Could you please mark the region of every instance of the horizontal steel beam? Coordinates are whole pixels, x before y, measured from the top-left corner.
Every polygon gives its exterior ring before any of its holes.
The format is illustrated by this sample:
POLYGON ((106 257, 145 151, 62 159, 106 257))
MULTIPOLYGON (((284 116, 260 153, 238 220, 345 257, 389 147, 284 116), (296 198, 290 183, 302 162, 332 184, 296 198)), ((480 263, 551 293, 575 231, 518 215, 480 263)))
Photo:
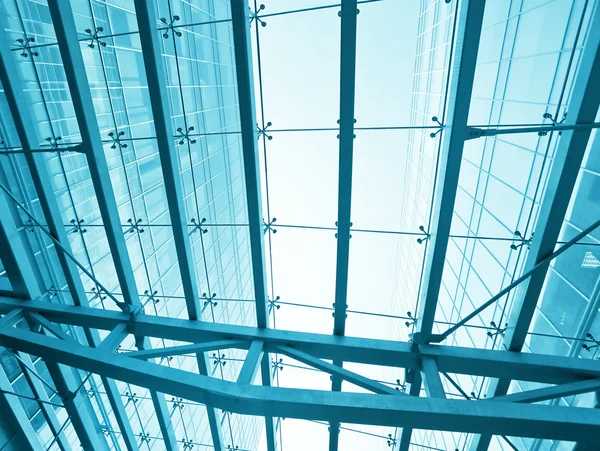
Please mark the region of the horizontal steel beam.
POLYGON ((381 383, 360 375, 336 365, 315 357, 309 354, 295 349, 288 346, 276 346, 275 350, 280 353, 300 362, 322 371, 331 374, 333 379, 333 376, 375 393, 381 394, 404 395, 404 393, 389 387, 381 383))
POLYGON ((199 343, 188 345, 184 345, 130 352, 126 354, 131 357, 146 360, 153 358, 160 358, 164 357, 188 354, 226 349, 248 349, 250 342, 241 340, 221 340, 219 341, 215 341, 199 343))
POLYGON ((267 416, 376 425, 394 427, 398 426, 424 429, 471 433, 488 433, 513 436, 600 443, 600 411, 595 409, 500 402, 491 402, 340 392, 243 385, 182 370, 143 361, 73 343, 69 343, 19 328, 4 328, 0 333, 0 344, 38 356, 49 362, 57 362, 131 383, 203 404, 210 404, 223 410, 246 415, 267 416))
POLYGON ((154 337, 187 342, 199 343, 222 340, 264 341, 267 348, 275 346, 287 346, 322 359, 413 369, 419 374, 422 358, 433 358, 440 372, 463 374, 556 384, 596 378, 600 378, 600 360, 569 358, 546 355, 459 347, 434 344, 414 346, 413 344, 393 341, 309 333, 214 323, 203 323, 189 320, 138 314, 133 321, 130 315, 122 312, 0 297, 0 314, 8 313, 16 308, 39 313, 51 321, 77 326, 111 330, 121 323, 128 323, 132 334, 137 336, 154 337))
POLYGON ((588 380, 580 381, 532 390, 486 399, 492 401, 513 402, 520 403, 532 403, 564 397, 593 392, 600 390, 600 379, 592 379, 588 380))

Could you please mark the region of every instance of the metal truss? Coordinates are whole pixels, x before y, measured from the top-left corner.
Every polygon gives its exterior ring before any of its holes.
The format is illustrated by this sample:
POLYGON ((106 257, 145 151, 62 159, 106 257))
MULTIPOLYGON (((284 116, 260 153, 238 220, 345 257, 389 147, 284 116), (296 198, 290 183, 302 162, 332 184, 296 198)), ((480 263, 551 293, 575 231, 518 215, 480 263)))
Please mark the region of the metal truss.
POLYGON ((305 333, 175 319, 35 301, 0 298, 0 312, 14 318, 22 311, 27 316, 34 312, 51 322, 111 330, 125 326, 128 332, 137 336, 150 336, 192 343, 198 349, 167 348, 144 355, 138 351, 114 353, 111 348, 95 348, 13 326, 15 321, 4 321, 0 329, 0 345, 39 356, 45 360, 104 375, 240 414, 392 426, 474 433, 482 433, 600 443, 600 410, 531 404, 542 400, 594 391, 599 387, 600 361, 571 358, 557 359, 553 356, 434 345, 420 345, 390 341, 305 333), (280 352, 373 393, 336 392, 257 386, 247 384, 256 368, 260 352, 280 352), (251 350, 236 383, 144 361, 157 355, 189 353, 226 347, 241 347, 251 350), (452 373, 499 378, 509 378, 558 385, 508 396, 475 401, 447 399, 440 389, 439 373, 452 373), (330 363, 325 360, 392 366, 423 372, 428 397, 411 396, 330 363))
MULTIPOLYGON (((4 31, 0 26, 0 76, 32 178, 74 305, 45 302, 26 248, 9 213, 0 214, 0 243, 0 252, 17 299, 0 296, 0 345, 43 358, 84 449, 108 448, 90 402, 79 393, 79 369, 100 375, 128 451, 139 449, 113 378, 150 389, 166 449, 178 449, 163 393, 205 404, 214 448, 224 449, 218 410, 265 417, 268 451, 276 451, 274 416, 330 422, 330 451, 337 451, 340 422, 403 427, 398 449, 407 451, 413 428, 483 434, 473 442, 472 449, 486 450, 492 434, 574 441, 584 444, 600 445, 600 410, 533 404, 600 390, 600 361, 430 344, 446 337, 432 331, 450 231, 465 140, 505 133, 562 131, 559 148, 524 272, 531 275, 519 293, 504 340, 507 351, 521 351, 540 294, 590 134, 600 100, 600 92, 594 84, 600 73, 600 11, 596 10, 582 58, 566 123, 558 125, 498 130, 467 127, 467 122, 485 1, 463 0, 460 5, 447 108, 443 121, 439 181, 437 185, 415 333, 412 343, 345 337, 351 217, 352 157, 355 125, 354 112, 357 4, 356 0, 341 3, 340 147, 336 279, 333 336, 269 329, 269 321, 253 78, 247 1, 231 0, 231 6, 236 70, 256 312, 256 327, 209 323, 202 320, 185 215, 177 155, 173 143, 173 133, 155 11, 145 0, 134 0, 172 228, 189 320, 144 315, 142 309, 113 193, 69 2, 49 0, 49 5, 83 143, 67 150, 85 154, 125 303, 117 303, 123 311, 90 309, 76 262, 71 259, 70 246, 43 159, 27 108, 18 102, 20 84, 4 31), (332 392, 273 387, 269 352, 282 354, 332 376, 332 392), (487 400, 448 400, 440 376, 450 373, 492 378, 487 400), (205 352, 223 349, 249 350, 235 383, 208 376, 205 352), (391 386, 343 368, 345 362, 405 369, 410 388, 408 395, 391 386), (152 360, 177 355, 195 355, 200 375, 161 365, 152 360), (552 386, 506 395, 510 380, 537 382, 552 386), (137 351, 115 352, 129 333, 144 341, 137 351), (148 345, 151 336, 190 344, 154 349, 148 345), (82 327, 85 337, 71 337, 58 324, 82 327), (102 342, 98 330, 111 331, 102 342), (262 387, 253 383, 260 370, 262 387), (426 396, 420 397, 422 383, 426 396)), ((0 405, 17 434, 14 443, 22 449, 40 449, 37 437, 4 374, 0 370, 0 405)), ((62 428, 46 403, 43 413, 61 449, 68 449, 62 428)), ((25 368, 24 373, 42 406, 46 389, 25 368)), ((7 198, 0 192, 0 212, 13 212, 7 198)))

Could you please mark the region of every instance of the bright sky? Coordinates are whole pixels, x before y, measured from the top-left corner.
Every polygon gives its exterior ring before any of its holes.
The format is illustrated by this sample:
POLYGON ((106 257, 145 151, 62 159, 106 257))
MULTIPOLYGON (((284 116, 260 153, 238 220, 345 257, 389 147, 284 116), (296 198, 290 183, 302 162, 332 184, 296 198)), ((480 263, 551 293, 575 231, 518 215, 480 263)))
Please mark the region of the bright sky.
MULTIPOLYGON (((265 121, 272 123, 271 129, 334 127, 339 116, 340 30, 339 7, 322 10, 265 18, 266 27, 260 29, 265 121)), ((359 6, 357 49, 356 119, 358 127, 401 125, 409 125, 419 3, 413 0, 389 0, 359 6)), ((267 142, 270 209, 278 224, 304 225, 333 227, 337 217, 337 196, 339 143, 335 131, 272 133, 273 139, 267 142)), ((404 171, 408 133, 404 131, 357 131, 354 153, 352 220, 356 228, 398 230, 404 182, 404 171)), ((334 301, 336 240, 333 231, 276 228, 277 232, 273 237, 273 277, 276 295, 283 301, 330 307, 334 301)), ((353 233, 351 244, 348 308, 390 314, 398 238, 392 235, 353 233)), ((328 449, 328 426, 288 418, 283 423, 283 451, 305 450, 318 451, 328 449)), ((277 328, 332 334, 333 319, 330 311, 284 305, 276 313, 277 328)), ((347 335, 390 338, 390 327, 404 327, 403 321, 349 314, 347 322, 347 335)), ((331 383, 328 374, 286 367, 279 374, 280 385, 329 390, 331 383)), ((344 451, 389 449, 385 439, 342 430, 339 449, 344 451)), ((280 0, 267 3, 264 14, 329 4, 321 0, 280 0)), ((346 425, 352 428, 387 436, 392 429, 346 425)), ((385 380, 391 379, 383 370, 363 369, 363 374, 385 380)), ((263 438, 259 450, 267 449, 263 438)), ((283 363, 297 363, 285 357, 283 363)), ((260 109, 260 98, 257 90, 257 104, 260 109)), ((258 75, 255 69, 255 81, 258 86, 258 75)), ((254 39, 254 23, 251 30, 254 39)))

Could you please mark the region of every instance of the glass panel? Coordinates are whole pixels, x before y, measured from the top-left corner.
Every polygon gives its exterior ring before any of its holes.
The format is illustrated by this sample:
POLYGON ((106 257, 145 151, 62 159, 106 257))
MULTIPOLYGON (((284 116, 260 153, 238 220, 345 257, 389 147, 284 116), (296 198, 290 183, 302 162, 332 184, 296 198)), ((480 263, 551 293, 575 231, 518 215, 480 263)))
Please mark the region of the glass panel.
MULTIPOLYGON (((329 8, 302 13, 266 18, 268 26, 260 29, 260 58, 262 73, 262 82, 265 120, 273 123, 272 128, 279 129, 327 127, 335 127, 339 114, 340 20, 338 16, 338 8, 329 8)), ((260 83, 260 75, 254 80, 260 83)))

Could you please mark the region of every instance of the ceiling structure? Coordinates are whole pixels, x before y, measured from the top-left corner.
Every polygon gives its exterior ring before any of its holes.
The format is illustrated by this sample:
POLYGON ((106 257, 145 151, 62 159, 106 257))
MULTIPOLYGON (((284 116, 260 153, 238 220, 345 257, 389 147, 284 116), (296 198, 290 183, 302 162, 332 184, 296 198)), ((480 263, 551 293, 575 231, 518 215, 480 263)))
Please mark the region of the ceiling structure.
MULTIPOLYGON (((424 257, 414 313, 405 318, 413 331, 410 341, 347 336, 350 258, 353 241, 352 198, 356 134, 360 132, 355 115, 359 7, 372 2, 347 1, 326 8, 339 10, 340 52, 338 151, 337 223, 329 230, 336 235, 335 284, 330 334, 275 328, 275 314, 283 304, 274 294, 272 242, 278 224, 269 211, 266 148, 271 126, 264 116, 260 62, 252 59, 260 45, 258 35, 268 14, 242 0, 232 0, 211 11, 212 37, 226 40, 235 97, 234 127, 221 115, 225 128, 216 132, 189 119, 195 114, 177 111, 171 98, 175 71, 181 103, 188 95, 184 69, 164 57, 166 47, 182 29, 192 33, 198 24, 181 24, 169 8, 170 19, 160 19, 152 3, 133 1, 136 37, 147 86, 147 106, 152 118, 156 158, 154 170, 164 183, 164 213, 154 225, 134 212, 126 222, 108 148, 121 152, 141 137, 133 132, 121 139, 120 124, 105 128, 86 52, 103 52, 110 36, 94 25, 83 39, 77 11, 68 1, 48 0, 54 57, 47 65, 60 63, 77 132, 64 141, 56 133, 47 139, 30 124, 38 123, 35 109, 21 96, 32 79, 18 59, 28 62, 49 57, 26 36, 18 49, 5 23, 0 29, 0 78, 14 130, 4 132, 13 139, 3 152, 28 171, 25 190, 14 174, 2 174, 0 204, 0 255, 4 269, 0 313, 0 342, 17 362, 53 435, 42 445, 7 375, 0 373, 0 401, 21 449, 70 448, 73 437, 85 449, 139 449, 153 441, 158 449, 191 449, 191 445, 237 450, 256 447, 257 429, 250 425, 259 417, 267 450, 287 449, 281 419, 304 419, 329 424, 329 450, 339 449, 341 432, 346 423, 384 427, 392 431, 381 444, 399 450, 420 449, 412 429, 453 432, 473 449, 487 449, 494 435, 515 449, 510 437, 528 437, 597 446, 600 435, 600 411, 589 408, 538 403, 599 391, 600 361, 575 355, 556 357, 522 351, 552 264, 599 229, 600 216, 565 240, 561 232, 588 147, 600 125, 595 121, 600 103, 600 8, 588 6, 589 25, 574 77, 567 118, 559 123, 550 116, 540 125, 474 126, 468 121, 487 2, 471 0, 455 2, 443 113, 430 125, 412 127, 433 135, 438 150, 429 224, 420 231, 399 231, 422 240, 424 257), (500 135, 554 136, 557 147, 521 272, 457 321, 443 325, 437 315, 466 143, 500 135), (193 169, 193 144, 217 136, 238 152, 244 214, 229 219, 248 251, 247 292, 239 322, 229 310, 215 320, 216 306, 236 299, 218 298, 215 278, 209 263, 222 258, 211 235, 222 224, 206 220, 188 204, 199 191, 198 174, 186 176, 186 149, 193 169), (148 291, 140 286, 137 262, 150 245, 130 239, 153 227, 167 230, 179 287, 167 295, 180 309, 153 311, 163 290, 153 291, 152 269, 147 266, 148 291), (78 206, 80 212, 98 210, 96 221, 67 220, 57 196, 47 155, 62 158, 73 154, 84 170, 93 207, 78 206), (506 326, 484 329, 502 341, 493 349, 448 345, 450 337, 510 294, 514 302, 506 326), (331 377, 330 391, 280 384, 283 357, 331 377), (82 261, 80 241, 87 229, 102 229, 111 276, 97 276, 99 263, 82 261), (172 414, 184 401, 192 403, 209 426, 204 445, 188 437, 189 420, 182 439, 172 414), (468 393, 457 374, 487 379, 487 400, 468 393), (152 412, 149 423, 137 430, 124 397, 152 412), (405 373, 395 384, 370 376, 373 366, 405 373), (64 285, 48 284, 39 267, 45 255, 64 285), (92 403, 93 384, 102 385, 102 408, 92 403), (122 384, 148 389, 144 402, 122 384), (33 366, 38 356, 47 368, 47 380, 33 366), (510 381, 532 382, 531 389, 515 390, 510 381), (224 374, 225 350, 234 356, 224 374), (170 363, 178 356, 192 357, 180 363, 170 363), (59 421, 53 402, 65 413, 59 421)), ((186 47, 174 45, 174 61, 185 60, 186 47)), ((206 197, 218 195, 215 180, 206 197)), ((583 343, 593 347, 595 340, 589 337, 583 343)), ((114 118, 119 109, 110 104, 114 118)), ((152 254, 160 266, 160 253, 152 254)))

